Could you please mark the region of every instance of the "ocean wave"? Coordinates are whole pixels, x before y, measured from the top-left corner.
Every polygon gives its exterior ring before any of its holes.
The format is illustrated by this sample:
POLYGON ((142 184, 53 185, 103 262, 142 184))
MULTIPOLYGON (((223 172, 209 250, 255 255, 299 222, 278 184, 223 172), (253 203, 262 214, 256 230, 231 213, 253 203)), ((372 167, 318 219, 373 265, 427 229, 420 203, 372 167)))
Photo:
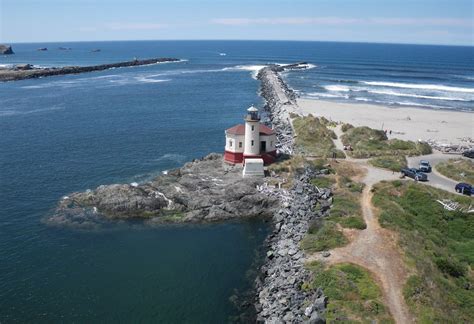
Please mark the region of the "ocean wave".
POLYGON ((136 80, 140 82, 151 83, 158 83, 172 81, 169 79, 154 79, 146 77, 135 77, 135 81, 136 80))
POLYGON ((354 90, 347 86, 335 85, 327 85, 329 86, 324 86, 323 88, 329 91, 344 92, 348 92, 352 90, 354 90))
POLYGON ((453 109, 452 107, 435 105, 429 104, 430 105, 424 104, 422 104, 414 102, 391 102, 388 104, 395 105, 408 106, 417 107, 421 107, 439 109, 453 109))
POLYGON ((307 93, 304 95, 311 97, 329 98, 344 98, 348 99, 349 97, 348 95, 336 94, 325 93, 311 92, 312 93, 307 93))
POLYGON ((470 101, 474 100, 474 99, 470 99, 455 97, 432 96, 426 95, 422 95, 407 93, 398 92, 387 90, 370 90, 370 89, 366 92, 377 94, 387 95, 394 96, 407 97, 425 99, 435 100, 456 101, 470 102, 470 101))
POLYGON ((186 161, 187 157, 185 155, 170 153, 166 154, 165 154, 156 159, 155 161, 173 161, 178 163, 182 163, 186 161))
POLYGON ((19 115, 26 115, 38 113, 53 111, 62 110, 65 108, 61 105, 62 106, 56 106, 40 109, 35 109, 26 111, 10 110, 0 110, 0 117, 7 117, 19 115))
POLYGON ((354 100, 359 101, 370 102, 373 101, 368 98, 360 97, 355 97, 354 100))
POLYGON ((474 93, 474 88, 467 88, 447 86, 443 85, 429 84, 415 84, 407 83, 389 82, 367 81, 360 82, 367 85, 376 86, 388 87, 403 88, 412 89, 433 90, 438 91, 457 92, 470 93, 474 93))
POLYGON ((238 65, 236 66, 223 68, 222 71, 250 71, 253 79, 257 79, 257 75, 259 71, 265 67, 267 66, 265 65, 238 65))

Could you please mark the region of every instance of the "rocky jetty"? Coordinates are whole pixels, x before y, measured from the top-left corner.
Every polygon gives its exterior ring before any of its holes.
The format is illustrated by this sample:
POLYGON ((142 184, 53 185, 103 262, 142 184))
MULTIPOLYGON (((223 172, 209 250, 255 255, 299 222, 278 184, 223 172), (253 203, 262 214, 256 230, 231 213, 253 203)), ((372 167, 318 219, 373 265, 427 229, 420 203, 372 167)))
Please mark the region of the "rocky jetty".
POLYGON ((332 192, 328 189, 320 189, 310 184, 310 179, 318 175, 319 171, 306 167, 301 174, 297 174, 293 182, 294 186, 291 190, 275 189, 265 186, 259 187, 261 193, 280 199, 282 207, 273 215, 274 229, 271 235, 267 238, 266 243, 268 249, 266 261, 261 269, 261 275, 257 280, 256 309, 258 313, 257 322, 274 323, 324 323, 324 313, 327 300, 320 288, 315 292, 307 292, 301 289, 303 283, 310 280, 311 274, 304 266, 305 255, 300 246, 301 241, 308 231, 309 224, 326 215, 332 201, 332 192))
POLYGON ((293 154, 293 140, 294 134, 291 122, 290 113, 300 114, 296 99, 297 97, 295 92, 287 86, 285 82, 281 79, 280 72, 301 67, 301 63, 295 64, 282 66, 274 65, 268 66, 260 70, 257 77, 261 82, 261 96, 265 99, 266 103, 264 107, 271 125, 275 129, 277 136, 277 148, 281 153, 288 154, 293 154))
POLYGON ((14 53, 11 46, 10 45, 6 45, 0 44, 0 54, 7 55, 9 55, 14 54, 14 53))
MULTIPOLYGON (((266 259, 261 269, 261 274, 256 281, 256 287, 255 306, 257 314, 257 322, 272 323, 325 323, 324 316, 327 300, 322 290, 318 289, 314 292, 306 292, 301 289, 302 283, 311 279, 311 274, 304 267, 305 254, 300 247, 300 242, 307 233, 310 223, 326 215, 332 203, 332 192, 328 189, 320 189, 310 184, 310 179, 322 172, 307 167, 300 173, 295 175, 292 189, 288 190, 274 188, 265 184, 259 187, 259 192, 278 199, 282 207, 273 216, 274 229, 265 242, 267 249, 266 259)), ((266 103, 264 108, 273 127, 277 132, 278 143, 277 148, 281 153, 292 154, 294 150, 294 132, 291 121, 291 113, 298 114, 299 110, 296 101, 296 94, 286 84, 282 79, 279 73, 289 69, 305 68, 306 62, 284 66, 268 66, 259 71, 257 77, 261 82, 261 94, 266 103)))
POLYGON ((11 81, 35 78, 71 74, 76 74, 96 71, 100 71, 114 68, 140 66, 166 62, 176 62, 180 59, 172 58, 152 58, 154 59, 137 60, 115 63, 90 66, 69 66, 57 68, 34 68, 26 71, 13 68, 0 71, 0 81, 11 81))
POLYGON ((46 219, 46 223, 86 228, 96 227, 101 219, 144 219, 151 224, 174 223, 207 222, 255 217, 271 217, 279 205, 277 198, 258 192, 257 186, 262 184, 263 178, 242 178, 242 167, 226 165, 221 154, 211 154, 206 157, 186 164, 181 168, 170 171, 149 182, 141 184, 121 184, 103 185, 93 190, 78 192, 66 196, 59 202, 54 214, 46 219))

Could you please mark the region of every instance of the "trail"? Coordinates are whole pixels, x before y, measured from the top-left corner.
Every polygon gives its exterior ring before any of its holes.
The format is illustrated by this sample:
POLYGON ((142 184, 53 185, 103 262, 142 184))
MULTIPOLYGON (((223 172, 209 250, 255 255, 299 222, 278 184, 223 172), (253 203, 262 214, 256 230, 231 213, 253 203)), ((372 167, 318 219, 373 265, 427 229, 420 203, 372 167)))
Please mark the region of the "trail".
MULTIPOLYGON (((369 270, 374 276, 380 285, 385 302, 396 323, 414 323, 413 319, 410 315, 403 297, 403 287, 409 274, 408 270, 405 265, 403 252, 397 244, 398 240, 397 234, 387 229, 382 228, 374 214, 374 208, 371 201, 372 197, 371 189, 375 183, 384 180, 394 180, 398 178, 398 174, 369 166, 365 160, 357 160, 349 158, 347 160, 359 165, 366 170, 366 175, 360 180, 366 185, 361 196, 361 206, 364 219, 367 225, 366 230, 345 230, 351 241, 347 246, 331 250, 331 254, 327 259, 318 254, 311 256, 310 260, 324 260, 330 264, 335 264, 345 262, 356 264, 369 270)), ((335 130, 338 136, 336 147, 342 147, 339 137, 341 133, 340 128, 335 130)))

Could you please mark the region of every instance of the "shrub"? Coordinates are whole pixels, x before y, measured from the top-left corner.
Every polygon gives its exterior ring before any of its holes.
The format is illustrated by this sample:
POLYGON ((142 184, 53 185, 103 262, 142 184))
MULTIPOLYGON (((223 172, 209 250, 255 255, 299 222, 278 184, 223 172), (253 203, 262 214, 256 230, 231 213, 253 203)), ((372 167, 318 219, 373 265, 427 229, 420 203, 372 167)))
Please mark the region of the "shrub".
POLYGON ((315 235, 310 232, 314 233, 315 227, 310 231, 301 242, 301 247, 305 250, 312 252, 316 252, 334 248, 337 247, 342 246, 348 243, 347 239, 339 229, 337 229, 337 225, 333 222, 327 221, 316 231, 315 235))
POLYGON ((453 258, 439 257, 435 259, 435 263, 440 270, 444 273, 454 277, 460 277, 465 275, 467 271, 467 267, 463 264, 458 261, 454 260, 453 258))
POLYGON ((407 161, 404 155, 396 155, 394 156, 385 156, 375 157, 369 160, 368 162, 372 165, 376 167, 387 169, 393 171, 398 172, 403 168, 407 166, 407 161))
POLYGON ((354 126, 348 123, 344 123, 341 127, 342 132, 346 132, 350 129, 355 127, 354 126))

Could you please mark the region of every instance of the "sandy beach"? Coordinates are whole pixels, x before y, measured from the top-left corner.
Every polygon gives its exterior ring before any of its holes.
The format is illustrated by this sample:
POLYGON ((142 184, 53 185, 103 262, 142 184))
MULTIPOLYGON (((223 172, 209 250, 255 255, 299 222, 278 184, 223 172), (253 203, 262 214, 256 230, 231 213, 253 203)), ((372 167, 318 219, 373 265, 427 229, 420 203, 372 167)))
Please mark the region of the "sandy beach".
POLYGON ((298 99, 298 104, 301 111, 305 114, 312 114, 316 116, 323 116, 328 119, 335 121, 339 121, 353 124, 355 126, 368 126, 372 128, 381 129, 392 130, 392 137, 408 140, 433 140, 444 143, 451 144, 466 143, 461 140, 467 137, 474 138, 474 113, 456 111, 434 110, 406 107, 390 107, 366 104, 361 104, 339 103, 319 100, 305 99, 298 99))

